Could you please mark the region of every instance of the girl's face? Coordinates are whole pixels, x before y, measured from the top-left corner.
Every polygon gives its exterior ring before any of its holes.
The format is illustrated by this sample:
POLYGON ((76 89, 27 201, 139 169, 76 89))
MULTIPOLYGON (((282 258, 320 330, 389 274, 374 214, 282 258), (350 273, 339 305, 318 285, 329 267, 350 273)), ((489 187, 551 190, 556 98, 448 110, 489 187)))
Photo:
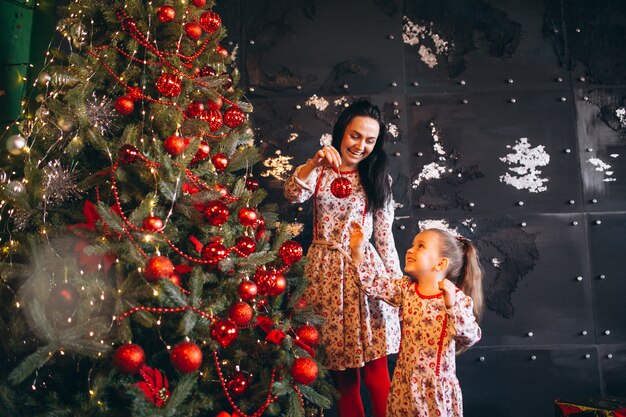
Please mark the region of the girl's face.
POLYGON ((353 170, 357 168, 358 164, 370 155, 375 146, 380 130, 379 123, 373 118, 365 116, 355 116, 346 127, 340 146, 340 152, 342 160, 341 168, 345 170, 353 170))
POLYGON ((417 277, 437 271, 441 268, 441 264, 442 258, 440 254, 440 248, 439 235, 431 231, 425 231, 418 234, 414 239, 412 247, 408 249, 405 258, 405 272, 417 278, 417 277))

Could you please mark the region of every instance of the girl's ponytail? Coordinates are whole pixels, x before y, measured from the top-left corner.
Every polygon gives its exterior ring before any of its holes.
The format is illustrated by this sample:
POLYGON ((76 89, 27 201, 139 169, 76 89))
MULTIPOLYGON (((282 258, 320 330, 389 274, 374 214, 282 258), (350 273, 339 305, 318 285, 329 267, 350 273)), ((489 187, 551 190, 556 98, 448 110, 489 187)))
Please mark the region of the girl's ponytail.
POLYGON ((462 238, 461 241, 464 253, 463 258, 463 266, 458 280, 456 286, 473 300, 473 312, 478 322, 481 319, 484 305, 483 286, 482 282, 483 280, 484 270, 480 262, 478 252, 475 246, 469 240, 462 238))

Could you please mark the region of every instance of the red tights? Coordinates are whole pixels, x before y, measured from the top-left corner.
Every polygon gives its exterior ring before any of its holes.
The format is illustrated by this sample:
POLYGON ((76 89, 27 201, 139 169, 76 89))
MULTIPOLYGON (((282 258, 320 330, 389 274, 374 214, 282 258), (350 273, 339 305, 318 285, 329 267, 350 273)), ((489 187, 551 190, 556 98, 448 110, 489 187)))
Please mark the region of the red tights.
MULTIPOLYGON (((338 413, 339 417, 364 417, 364 410, 360 392, 360 374, 359 369, 351 368, 344 371, 331 371, 335 385, 341 396, 338 403, 338 413)), ((386 403, 390 387, 390 380, 387 363, 387 356, 366 363, 364 367, 364 383, 369 393, 372 405, 373 417, 385 417, 386 403)))

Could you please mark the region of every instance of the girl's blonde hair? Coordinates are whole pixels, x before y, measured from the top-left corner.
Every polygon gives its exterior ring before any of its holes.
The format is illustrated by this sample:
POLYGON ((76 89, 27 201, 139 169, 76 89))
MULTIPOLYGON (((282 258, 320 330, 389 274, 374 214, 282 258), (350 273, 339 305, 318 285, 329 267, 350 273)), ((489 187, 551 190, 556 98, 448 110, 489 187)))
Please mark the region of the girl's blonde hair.
POLYGON ((483 280, 484 270, 481 266, 477 249, 468 239, 460 236, 455 236, 445 230, 437 229, 428 229, 438 234, 441 244, 440 250, 442 256, 448 259, 448 265, 446 277, 452 282, 464 293, 473 299, 473 312, 478 322, 482 316, 484 303, 483 292, 483 280))

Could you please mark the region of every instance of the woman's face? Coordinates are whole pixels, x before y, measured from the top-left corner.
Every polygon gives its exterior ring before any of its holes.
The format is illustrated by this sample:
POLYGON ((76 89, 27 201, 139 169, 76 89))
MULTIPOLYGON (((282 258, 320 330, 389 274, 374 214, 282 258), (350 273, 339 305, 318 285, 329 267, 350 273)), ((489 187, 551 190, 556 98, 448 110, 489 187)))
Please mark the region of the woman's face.
POLYGON ((439 235, 431 231, 425 231, 418 234, 414 239, 412 247, 408 249, 405 258, 405 272, 415 277, 432 272, 441 260, 440 249, 439 235))
POLYGON ((341 170, 353 170, 357 169, 358 164, 370 155, 376 143, 380 130, 379 122, 373 118, 365 116, 355 116, 346 127, 340 146, 340 152, 342 159, 341 170))

